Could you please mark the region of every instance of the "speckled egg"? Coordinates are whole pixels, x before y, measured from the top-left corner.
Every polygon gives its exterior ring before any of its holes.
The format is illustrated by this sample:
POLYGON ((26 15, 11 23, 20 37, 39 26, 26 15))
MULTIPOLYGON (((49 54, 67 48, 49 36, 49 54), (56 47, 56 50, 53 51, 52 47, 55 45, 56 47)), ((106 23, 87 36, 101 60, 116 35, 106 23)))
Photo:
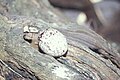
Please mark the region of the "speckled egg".
POLYGON ((47 29, 41 32, 40 33, 38 38, 39 42, 39 46, 40 50, 41 50, 45 53, 54 57, 58 57, 64 55, 67 51, 67 41, 65 37, 62 33, 55 29, 50 28, 48 29, 47 29))

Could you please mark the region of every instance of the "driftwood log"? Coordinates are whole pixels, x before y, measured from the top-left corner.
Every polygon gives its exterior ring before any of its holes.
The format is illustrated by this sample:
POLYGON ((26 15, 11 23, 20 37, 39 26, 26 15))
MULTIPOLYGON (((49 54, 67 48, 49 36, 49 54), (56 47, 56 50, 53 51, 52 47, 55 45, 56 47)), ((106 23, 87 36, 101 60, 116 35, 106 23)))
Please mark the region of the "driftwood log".
POLYGON ((114 48, 104 39, 93 31, 81 25, 82 26, 80 26, 75 23, 70 22, 64 15, 57 10, 52 7, 47 0, 0 0, 0 80, 119 80, 120 78, 120 55, 115 48, 114 48), (23 38, 23 27, 27 25, 28 26, 33 26, 40 30, 44 29, 45 28, 52 27, 58 30, 66 36, 68 44, 68 51, 66 55, 58 58, 55 58, 51 56, 44 54, 40 52, 36 49, 31 46, 29 42, 25 41, 23 38))

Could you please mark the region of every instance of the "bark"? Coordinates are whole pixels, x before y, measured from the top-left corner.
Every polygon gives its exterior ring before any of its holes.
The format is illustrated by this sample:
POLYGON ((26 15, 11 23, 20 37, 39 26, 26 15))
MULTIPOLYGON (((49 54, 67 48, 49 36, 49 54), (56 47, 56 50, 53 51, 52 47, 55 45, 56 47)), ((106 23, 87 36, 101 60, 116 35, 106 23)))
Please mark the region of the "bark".
POLYGON ((57 10, 52 7, 47 0, 1 0, 0 3, 0 14, 1 12, 0 19, 0 68, 0 79, 3 80, 56 80, 118 80, 120 77, 120 54, 104 39, 93 31, 81 25, 82 26, 80 26, 75 23, 70 22, 68 19, 66 19, 64 15, 57 10), (33 26, 40 30, 47 28, 52 27, 58 30, 64 34, 66 36, 68 44, 68 51, 66 55, 58 58, 55 58, 51 56, 44 54, 31 46, 28 42, 23 39, 23 26, 26 26, 25 25, 29 26, 33 26))

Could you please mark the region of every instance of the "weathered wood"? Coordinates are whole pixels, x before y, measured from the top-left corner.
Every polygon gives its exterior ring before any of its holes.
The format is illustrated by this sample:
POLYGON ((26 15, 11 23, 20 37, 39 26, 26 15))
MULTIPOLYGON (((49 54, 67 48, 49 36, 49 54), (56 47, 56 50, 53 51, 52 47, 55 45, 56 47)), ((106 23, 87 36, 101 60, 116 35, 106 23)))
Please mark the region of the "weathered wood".
POLYGON ((1 0, 1 4, 2 8, 0 9, 1 13, 0 18, 0 67, 0 78, 4 80, 4 79, 21 80, 23 79, 28 80, 118 80, 120 77, 120 64, 119 60, 120 56, 118 52, 106 41, 100 36, 93 31, 84 27, 83 25, 79 26, 76 24, 71 22, 67 19, 58 11, 58 12, 52 7, 50 5, 47 1, 48 0, 38 0, 40 1, 34 0, 10 0, 12 1, 1 0), (33 26, 40 30, 50 27, 51 27, 55 28, 61 32, 66 36, 68 43, 68 50, 67 55, 59 58, 54 58, 51 56, 44 54, 40 52, 36 49, 31 46, 29 42, 25 41, 23 38, 23 26, 26 26, 24 25, 33 26))

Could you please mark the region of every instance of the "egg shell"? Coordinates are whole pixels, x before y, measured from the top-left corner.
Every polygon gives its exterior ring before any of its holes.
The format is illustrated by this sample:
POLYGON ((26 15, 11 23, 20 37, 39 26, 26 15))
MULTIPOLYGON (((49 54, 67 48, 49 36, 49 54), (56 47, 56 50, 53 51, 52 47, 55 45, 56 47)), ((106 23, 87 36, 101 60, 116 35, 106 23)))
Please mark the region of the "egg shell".
POLYGON ((39 46, 40 50, 41 50, 45 53, 54 57, 58 57, 64 55, 67 51, 67 41, 65 37, 62 33, 55 29, 50 28, 48 29, 47 29, 41 32, 43 33, 39 34, 39 38, 38 36, 39 40, 39 46))

